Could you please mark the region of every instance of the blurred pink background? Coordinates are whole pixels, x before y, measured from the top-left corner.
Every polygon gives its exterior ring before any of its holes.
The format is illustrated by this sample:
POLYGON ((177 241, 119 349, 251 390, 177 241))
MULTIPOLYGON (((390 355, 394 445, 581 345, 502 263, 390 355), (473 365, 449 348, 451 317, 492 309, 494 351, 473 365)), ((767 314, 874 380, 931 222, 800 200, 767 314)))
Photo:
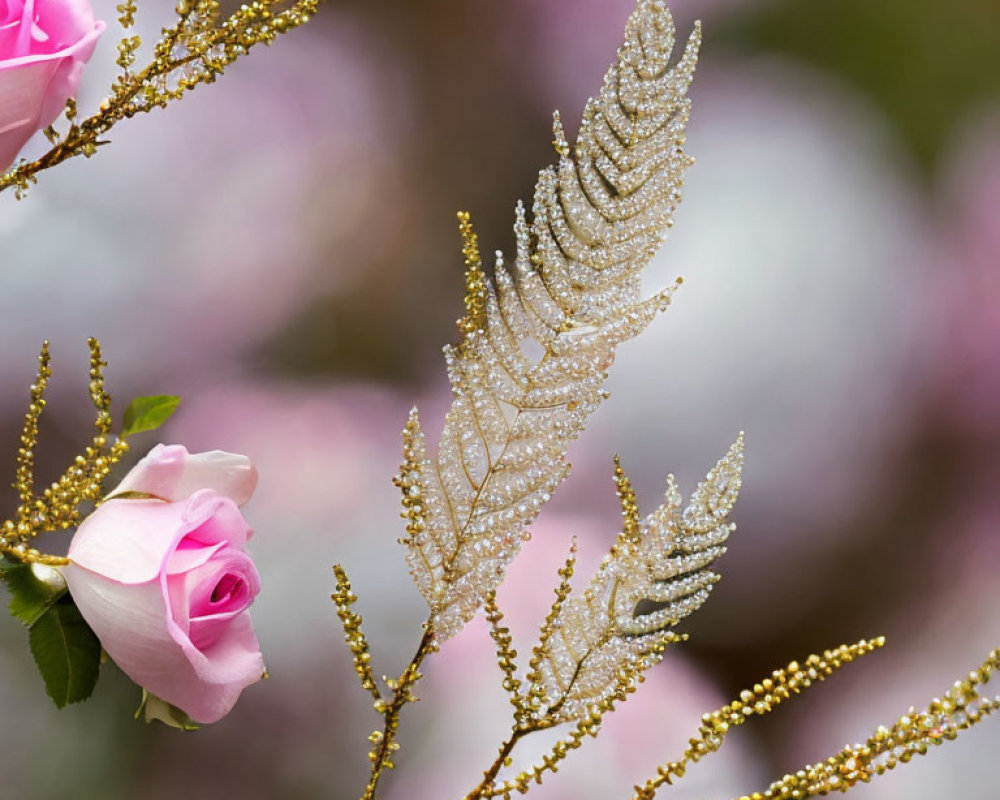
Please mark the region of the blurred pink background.
MULTIPOLYGON (((138 692, 109 666, 90 703, 58 712, 49 706, 16 622, 0 625, 0 777, 17 798, 354 798, 364 783, 368 733, 379 723, 355 682, 330 596, 333 562, 343 562, 355 585, 379 673, 398 673, 418 640, 425 609, 405 570, 394 475, 407 408, 418 402, 429 431, 441 421, 447 393, 440 351, 461 312, 462 264, 454 211, 471 211, 485 252, 512 248, 513 203, 530 196, 537 170, 552 159, 548 115, 558 106, 570 128, 615 52, 630 0, 402 3, 328 2, 314 22, 232 67, 223 80, 166 111, 122 125, 99 155, 46 173, 24 203, 0 195, 0 463, 11 466, 39 343, 52 339, 55 371, 41 454, 42 479, 56 473, 88 434, 85 337, 100 336, 119 408, 133 394, 181 393, 184 405, 161 437, 196 449, 223 448, 251 455, 263 480, 246 512, 257 532, 252 549, 265 583, 253 614, 272 678, 250 689, 225 721, 188 736, 131 720, 138 692)), ((574 474, 542 517, 507 589, 514 631, 526 653, 572 535, 581 538, 581 562, 594 565, 614 537, 619 516, 608 467, 619 452, 647 511, 657 506, 668 471, 689 492, 741 430, 747 431, 748 464, 723 580, 706 607, 682 625, 692 642, 675 648, 635 698, 537 794, 579 800, 623 798, 661 762, 677 757, 705 713, 786 662, 843 642, 886 633, 889 646, 765 719, 747 726, 665 797, 732 798, 824 757, 944 690, 1000 643, 1000 222, 1000 9, 988 0, 800 3, 793 0, 678 0, 674 8, 681 33, 700 15, 706 30, 688 145, 696 157, 675 231, 648 274, 651 291, 682 275, 687 279, 670 310, 641 339, 622 347, 611 375, 612 396, 573 451, 574 474)), ((509 727, 486 627, 478 620, 428 664, 420 702, 405 719, 399 768, 385 784, 390 800, 459 797, 475 784, 509 727)), ((1000 723, 993 721, 857 792, 857 797, 993 800, 1000 723)), ((82 106, 95 105, 115 73, 113 28, 85 74, 82 106)), ((150 42, 170 13, 142 8, 138 16, 150 42)), ((98 0, 99 17, 114 19, 114 2, 98 0)))

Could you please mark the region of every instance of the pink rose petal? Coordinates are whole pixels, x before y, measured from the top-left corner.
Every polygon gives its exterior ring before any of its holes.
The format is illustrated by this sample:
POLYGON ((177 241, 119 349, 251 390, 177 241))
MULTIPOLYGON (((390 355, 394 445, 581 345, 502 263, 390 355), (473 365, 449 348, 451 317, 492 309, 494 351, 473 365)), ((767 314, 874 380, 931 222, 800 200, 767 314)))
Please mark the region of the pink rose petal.
POLYGON ((83 69, 105 27, 103 22, 95 21, 91 7, 86 0, 7 0, 0 15, 0 170, 7 168, 30 137, 37 131, 51 124, 61 113, 67 100, 76 94, 83 69))
POLYGON ((69 547, 70 564, 62 570, 74 601, 112 659, 135 682, 163 700, 185 711, 195 722, 212 723, 227 714, 243 689, 261 678, 264 664, 247 610, 260 590, 260 580, 253 562, 243 549, 252 532, 238 509, 235 498, 246 500, 256 481, 256 472, 247 458, 220 452, 190 454, 182 447, 157 446, 110 496, 128 491, 142 491, 165 499, 107 499, 79 527, 69 547), (236 496, 221 495, 216 486, 236 496))
POLYGON ((210 488, 233 499, 237 505, 243 505, 255 490, 258 478, 256 470, 247 457, 217 450, 192 455, 181 445, 160 445, 153 448, 126 476, 110 495, 126 492, 148 493, 169 501, 181 500, 201 488, 210 488))

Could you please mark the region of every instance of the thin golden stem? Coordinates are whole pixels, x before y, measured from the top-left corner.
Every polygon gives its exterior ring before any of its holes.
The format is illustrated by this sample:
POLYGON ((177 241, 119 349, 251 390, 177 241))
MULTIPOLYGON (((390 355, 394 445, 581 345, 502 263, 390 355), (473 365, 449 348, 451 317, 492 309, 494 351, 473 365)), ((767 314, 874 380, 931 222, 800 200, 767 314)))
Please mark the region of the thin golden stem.
POLYGON ((374 735, 375 747, 370 755, 372 762, 370 777, 361 800, 373 800, 380 779, 386 770, 395 767, 390 758, 399 747, 395 740, 398 734, 401 711, 407 703, 415 700, 410 690, 422 676, 419 669, 425 658, 437 649, 430 620, 424 624, 424 634, 414 655, 397 682, 393 682, 390 686, 394 693, 391 702, 379 701, 374 706, 383 714, 384 724, 382 732, 374 735))
POLYGON ((484 772, 482 780, 478 786, 465 796, 464 800, 481 800, 493 786, 496 778, 501 768, 507 765, 509 756, 520 739, 539 728, 533 727, 514 726, 509 737, 500 747, 497 758, 489 768, 484 772))
POLYGON ((200 53, 177 60, 152 63, 139 73, 131 77, 126 85, 105 102, 96 114, 71 127, 65 138, 36 160, 18 167, 6 176, 0 176, 0 192, 16 183, 18 179, 31 180, 39 172, 56 166, 71 158, 75 157, 103 144, 99 137, 108 132, 115 124, 123 119, 132 117, 138 110, 130 110, 129 105, 143 89, 149 80, 161 76, 202 57, 200 53))
POLYGON ((58 480, 38 493, 35 489, 34 463, 40 417, 45 407, 44 393, 51 370, 48 343, 43 343, 37 377, 30 391, 30 398, 17 458, 17 468, 14 485, 20 501, 15 518, 0 522, 0 553, 16 561, 61 566, 70 563, 65 557, 45 554, 31 546, 31 541, 41 533, 68 529, 77 525, 83 513, 82 505, 99 502, 103 480, 128 449, 127 441, 112 438, 111 395, 105 390, 100 346, 96 339, 90 339, 90 396, 96 411, 95 425, 96 433, 91 442, 73 462, 58 480))
MULTIPOLYGON (((763 716, 784 702, 812 686, 825 680, 845 665, 884 646, 884 636, 869 640, 862 640, 852 645, 841 645, 820 655, 812 654, 801 664, 796 661, 790 662, 786 668, 773 671, 771 675, 743 692, 730 703, 713 712, 704 715, 696 735, 689 740, 689 745, 680 759, 664 764, 657 769, 657 774, 642 785, 635 786, 632 800, 652 800, 663 784, 671 785, 686 774, 687 768, 720 748, 729 732, 742 725, 754 716, 763 716)), ((804 798, 812 795, 794 795, 804 798)))
MULTIPOLYGON (((71 124, 66 134, 38 159, 20 164, 0 175, 0 192, 14 186, 19 197, 35 180, 38 173, 79 155, 90 156, 105 142, 102 137, 119 121, 167 104, 198 85, 215 81, 228 65, 258 44, 271 42, 276 36, 300 26, 315 14, 322 0, 296 0, 287 4, 279 0, 254 0, 242 6, 224 21, 218 22, 219 0, 210 0, 197 4, 180 3, 178 7, 178 22, 165 32, 155 47, 153 61, 135 74, 130 69, 140 42, 139 37, 123 38, 119 44, 119 63, 123 71, 113 84, 111 92, 97 113, 80 122, 76 122, 76 104, 71 100, 67 107, 67 118, 71 124), (177 77, 176 88, 168 88, 166 82, 172 75, 177 77), (173 53, 177 43, 184 44, 183 52, 173 53), (189 65, 198 67, 191 71, 181 69, 189 65)), ((128 30, 136 7, 131 4, 120 7, 122 24, 128 30)), ((47 132, 53 141, 58 135, 50 128, 47 132)))

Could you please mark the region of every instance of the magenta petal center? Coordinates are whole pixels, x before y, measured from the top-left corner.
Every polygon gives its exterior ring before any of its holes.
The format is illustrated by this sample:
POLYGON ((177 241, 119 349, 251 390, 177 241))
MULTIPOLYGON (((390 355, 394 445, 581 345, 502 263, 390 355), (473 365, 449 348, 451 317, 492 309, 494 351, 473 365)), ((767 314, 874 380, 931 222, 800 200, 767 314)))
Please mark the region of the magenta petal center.
POLYGON ((246 583, 242 576, 232 573, 226 573, 217 583, 210 596, 210 602, 215 607, 220 607, 232 603, 238 603, 245 599, 248 592, 246 583))
POLYGON ((224 544, 201 548, 202 561, 196 558, 190 562, 194 565, 185 574, 169 576, 168 583, 172 611, 175 621, 197 649, 205 651, 221 638, 234 618, 246 611, 259 591, 259 576, 250 558, 243 552, 224 544))

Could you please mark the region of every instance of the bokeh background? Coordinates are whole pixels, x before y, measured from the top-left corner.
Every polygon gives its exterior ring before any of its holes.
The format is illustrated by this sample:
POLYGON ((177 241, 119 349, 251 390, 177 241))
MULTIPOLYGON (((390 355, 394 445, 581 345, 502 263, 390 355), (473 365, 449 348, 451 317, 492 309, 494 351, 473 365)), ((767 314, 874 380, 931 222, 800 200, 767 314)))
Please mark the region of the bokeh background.
MULTIPOLYGON (((572 123, 612 57, 632 0, 330 0, 317 19, 167 111, 122 125, 99 156, 45 173, 26 201, 0 196, 0 462, 11 466, 39 342, 52 339, 56 371, 41 452, 42 477, 55 476, 88 434, 85 337, 102 338, 114 395, 181 393, 185 403, 162 437, 196 449, 223 448, 252 455, 263 481, 247 512, 257 532, 252 548, 265 584, 253 613, 272 678, 248 691, 227 720, 192 735, 134 722, 137 690, 108 666, 92 702, 59 712, 49 706, 16 623, 0 625, 0 768, 5 796, 23 798, 354 798, 364 781, 368 733, 378 722, 353 678, 332 604, 330 564, 343 561, 353 579, 380 673, 398 673, 418 640, 424 607, 403 566, 394 475, 406 410, 417 401, 431 430, 448 401, 440 352, 461 312, 462 270, 454 211, 472 211, 485 250, 510 249, 513 202, 530 196, 537 170, 552 159, 548 116, 555 107, 572 123)), ((845 641, 885 633, 889 647, 737 734, 666 797, 729 798, 823 757, 944 690, 1000 642, 1000 9, 993 0, 828 0, 677 0, 673 7, 682 32, 699 16, 707 26, 688 145, 696 157, 675 231, 650 273, 650 289, 682 274, 687 280, 670 311, 618 356, 608 402, 573 453, 574 471, 512 572, 508 603, 525 651, 572 534, 581 537, 581 563, 594 565, 616 532, 618 513, 608 465, 619 452, 647 510, 656 507, 667 471, 688 491, 743 429, 749 450, 736 534, 721 565, 725 578, 706 607, 683 625, 693 638, 658 667, 640 693, 538 795, 579 800, 625 797, 631 785, 680 752, 702 714, 785 662, 845 641)), ((420 704, 409 709, 398 770, 385 787, 392 800, 445 800, 473 787, 508 727, 485 626, 475 623, 429 664, 420 704)), ((864 798, 995 798, 1000 722, 993 722, 855 793, 864 798)), ((113 76, 114 31, 100 44, 85 79, 82 104, 96 104, 113 76)), ((164 4, 139 13, 149 40, 170 17, 164 4)), ((97 0, 100 17, 114 19, 112 0, 97 0)))

